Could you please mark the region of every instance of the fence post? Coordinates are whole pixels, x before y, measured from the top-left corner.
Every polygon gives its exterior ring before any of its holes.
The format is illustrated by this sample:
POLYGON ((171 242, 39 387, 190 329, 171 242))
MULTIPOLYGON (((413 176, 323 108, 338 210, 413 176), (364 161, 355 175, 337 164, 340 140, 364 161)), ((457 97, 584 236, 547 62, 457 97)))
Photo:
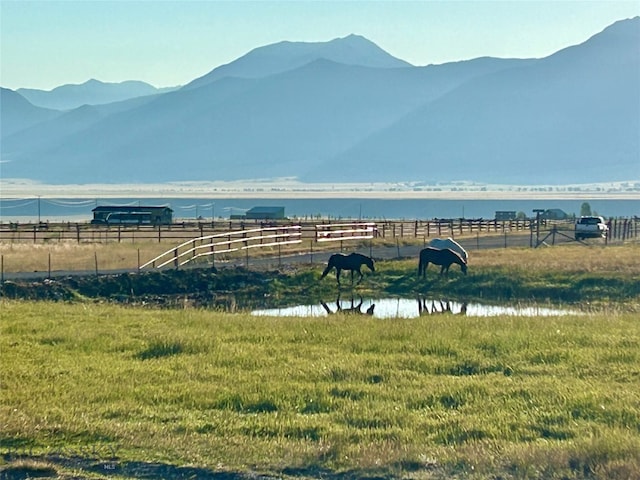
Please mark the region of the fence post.
POLYGON ((314 239, 310 240, 310 262, 312 266, 313 264, 313 240, 314 239))
POLYGON ((140 272, 140 250, 138 247, 137 252, 137 271, 140 272))
POLYGON ((158 242, 161 243, 161 226, 159 223, 158 228, 158 242))
POLYGON ((48 255, 48 277, 46 278, 50 279, 51 277, 51 253, 49 250, 48 255))
POLYGON ((94 251, 94 259, 95 273, 97 277, 98 275, 98 264, 97 253, 98 252, 94 251))
POLYGON ((79 245, 80 241, 80 225, 76 223, 76 234, 77 242, 79 245))

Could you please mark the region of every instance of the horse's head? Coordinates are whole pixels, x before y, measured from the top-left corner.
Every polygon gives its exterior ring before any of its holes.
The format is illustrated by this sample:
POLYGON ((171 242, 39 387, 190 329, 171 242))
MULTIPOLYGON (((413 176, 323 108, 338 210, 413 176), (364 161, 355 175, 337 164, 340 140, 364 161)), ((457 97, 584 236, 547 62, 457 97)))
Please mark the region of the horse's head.
POLYGON ((366 257, 366 261, 365 262, 368 268, 373 272, 375 272, 374 262, 372 258, 366 257))
POLYGON ((467 267, 466 263, 462 263, 461 265, 461 269, 462 273, 466 275, 467 273, 467 267))

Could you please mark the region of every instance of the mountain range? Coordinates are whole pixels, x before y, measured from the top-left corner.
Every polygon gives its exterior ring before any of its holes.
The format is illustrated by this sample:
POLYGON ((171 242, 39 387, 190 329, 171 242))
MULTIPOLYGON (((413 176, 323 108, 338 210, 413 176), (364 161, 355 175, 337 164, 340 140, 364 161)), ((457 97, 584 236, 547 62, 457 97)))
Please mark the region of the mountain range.
POLYGON ((157 88, 147 83, 139 81, 126 81, 118 83, 107 83, 92 79, 82 84, 76 85, 64 85, 49 91, 34 89, 18 88, 17 92, 35 106, 52 109, 63 110, 69 110, 86 105, 95 105, 106 104, 159 93, 164 93, 175 90, 180 87, 157 88))
POLYGON ((25 91, 1 89, 1 178, 27 178, 48 183, 158 183, 176 181, 208 181, 294 177, 306 182, 415 182, 419 184, 466 180, 491 183, 556 184, 634 180, 640 178, 640 17, 617 22, 584 42, 539 59, 479 58, 467 61, 417 67, 392 56, 367 39, 356 35, 319 43, 285 42, 261 47, 177 89, 162 92, 150 86, 132 94, 136 82, 115 85, 129 92, 110 103, 70 93, 63 108, 25 91), (73 98, 84 103, 73 109, 73 98))

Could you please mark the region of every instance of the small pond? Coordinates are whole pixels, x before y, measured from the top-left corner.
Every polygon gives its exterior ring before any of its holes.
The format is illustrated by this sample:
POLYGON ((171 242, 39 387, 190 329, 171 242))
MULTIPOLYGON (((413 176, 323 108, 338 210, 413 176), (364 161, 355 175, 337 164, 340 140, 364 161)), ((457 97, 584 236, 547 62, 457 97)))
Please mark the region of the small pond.
POLYGON ((461 302, 427 298, 423 299, 389 298, 363 299, 359 297, 355 299, 341 300, 335 300, 320 303, 279 308, 259 309, 251 311, 252 315, 261 316, 285 316, 318 317, 325 316, 336 313, 371 315, 375 318, 412 318, 422 316, 445 314, 452 315, 464 315, 472 317, 509 316, 556 316, 580 314, 580 310, 574 309, 532 304, 494 305, 472 302, 461 302))

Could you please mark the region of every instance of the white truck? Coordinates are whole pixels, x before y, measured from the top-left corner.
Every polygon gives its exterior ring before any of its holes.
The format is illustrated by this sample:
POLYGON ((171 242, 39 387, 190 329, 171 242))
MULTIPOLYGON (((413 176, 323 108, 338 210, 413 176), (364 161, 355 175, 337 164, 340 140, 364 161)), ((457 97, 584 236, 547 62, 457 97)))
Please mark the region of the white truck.
POLYGON ((583 216, 576 220, 575 227, 575 240, 581 240, 587 238, 606 238, 609 229, 603 217, 599 216, 583 216))

